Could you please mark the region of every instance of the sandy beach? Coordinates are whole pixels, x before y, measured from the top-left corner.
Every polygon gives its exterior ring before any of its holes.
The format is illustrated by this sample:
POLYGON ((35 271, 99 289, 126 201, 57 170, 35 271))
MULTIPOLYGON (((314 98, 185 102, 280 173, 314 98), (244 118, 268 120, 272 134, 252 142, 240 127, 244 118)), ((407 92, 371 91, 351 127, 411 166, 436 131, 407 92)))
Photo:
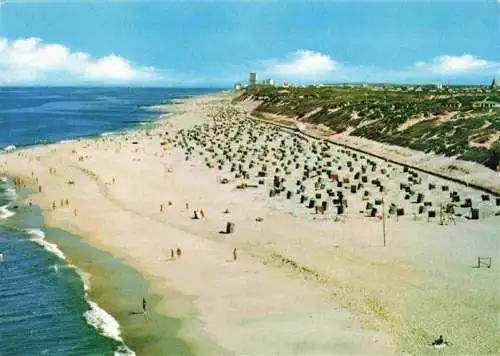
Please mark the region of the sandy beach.
POLYGON ((498 325, 500 314, 498 260, 500 256, 500 201, 498 197, 337 146, 299 137, 295 133, 249 119, 247 105, 230 105, 233 93, 194 97, 156 108, 168 112, 153 128, 22 149, 0 155, 0 173, 21 178, 34 192, 28 199, 42 208, 47 224, 79 235, 87 242, 122 259, 149 280, 151 292, 162 297, 155 311, 182 320, 180 335, 198 355, 341 354, 496 354, 500 348, 498 325), (442 333, 451 346, 439 350, 429 345, 442 333), (478 257, 490 257, 491 268, 475 268, 478 257), (228 222, 234 230, 226 233, 228 222))

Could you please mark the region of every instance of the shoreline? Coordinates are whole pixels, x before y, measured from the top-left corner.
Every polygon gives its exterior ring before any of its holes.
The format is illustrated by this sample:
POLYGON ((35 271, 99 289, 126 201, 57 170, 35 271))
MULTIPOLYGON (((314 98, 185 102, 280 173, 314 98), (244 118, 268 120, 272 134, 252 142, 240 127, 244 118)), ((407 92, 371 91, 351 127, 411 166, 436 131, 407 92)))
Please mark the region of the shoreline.
MULTIPOLYGON (((73 268, 82 282, 84 297, 87 301, 89 308, 84 316, 88 325, 95 329, 97 333, 115 341, 123 343, 123 349, 116 349, 114 355, 136 355, 136 344, 139 354, 157 354, 166 351, 184 355, 195 354, 188 347, 180 346, 184 341, 176 337, 180 324, 173 329, 169 324, 181 321, 163 312, 159 313, 155 310, 163 297, 147 290, 151 288, 151 280, 146 278, 147 274, 138 274, 130 261, 126 261, 126 268, 133 273, 137 273, 145 282, 149 286, 141 296, 147 296, 148 304, 152 309, 148 314, 152 315, 156 326, 160 325, 167 326, 166 331, 173 331, 172 335, 158 337, 153 329, 146 332, 140 328, 125 320, 124 310, 117 307, 108 296, 111 289, 102 285, 109 281, 102 278, 100 272, 89 273, 83 266, 95 270, 88 262, 92 253, 75 264, 68 260, 67 256, 74 257, 76 245, 84 246, 88 241, 61 244, 61 240, 56 244, 53 236, 46 237, 41 228, 23 230, 22 233, 33 236, 31 240, 49 253, 54 255, 66 263, 69 268, 73 268), (129 348, 127 344, 128 339, 137 340, 131 342, 133 349, 129 348), (111 315, 122 315, 115 318, 111 315), (150 341, 158 339, 162 342, 150 341), (148 341, 141 341, 142 337, 148 341), (103 315, 98 317, 95 313, 103 315)), ((153 120, 138 122, 135 127, 111 132, 104 132, 55 141, 37 143, 15 146, 14 154, 32 149, 47 149, 51 147, 83 142, 92 142, 109 137, 118 137, 153 130, 171 116, 178 114, 175 110, 176 105, 192 98, 209 96, 222 94, 216 93, 187 96, 182 99, 170 99, 167 104, 154 105, 155 111, 159 115, 153 120)), ((179 293, 172 289, 167 288, 169 298, 176 300, 175 304, 195 320, 196 314, 191 304, 193 298, 179 293)), ((47 214, 47 209, 40 209, 44 217, 43 228, 57 234, 67 235, 76 232, 76 236, 83 236, 81 231, 73 226, 66 229, 61 229, 61 225, 56 223, 50 225, 47 214)), ((203 348, 214 354, 228 354, 225 350, 211 344, 210 340, 204 340, 203 332, 200 331, 199 338, 204 341, 203 348)), ((19 178, 26 182, 32 182, 32 178, 24 174, 11 175, 5 171, 5 179, 14 178, 19 178)), ((17 214, 5 206, 0 207, 3 213, 0 219, 7 219, 17 214)), ((96 253, 105 254, 107 250, 98 244, 87 245, 96 253)), ((34 187, 30 193, 23 194, 25 204, 34 193, 34 187)), ((193 320, 200 330, 203 325, 193 320)), ((110 268, 105 274, 115 273, 110 268)), ((112 257, 118 261, 123 259, 116 257, 112 257)), ((167 289, 163 288, 162 293, 167 289)))
MULTIPOLYGON (((86 321, 87 325, 100 335, 117 344, 114 356, 125 355, 159 354, 166 351, 175 354, 189 355, 194 354, 184 341, 175 337, 180 327, 180 320, 158 313, 155 310, 161 298, 149 289, 150 282, 129 265, 109 253, 87 244, 80 237, 55 227, 48 227, 41 214, 38 222, 38 212, 43 213, 36 205, 29 207, 23 203, 31 193, 25 188, 21 188, 13 199, 3 207, 6 213, 0 219, 6 223, 4 227, 30 237, 27 239, 41 248, 48 254, 56 257, 58 263, 53 266, 55 271, 65 268, 72 269, 81 281, 83 298, 89 308, 81 315, 86 321), (144 296, 148 302, 148 314, 143 314, 140 310, 140 301, 144 296), (16 212, 9 210, 10 205, 16 205, 16 212), (9 219, 15 216, 16 220, 13 224, 9 219)), ((175 291, 171 290, 168 297, 186 301, 186 310, 190 308, 187 296, 177 295, 175 291)), ((7 181, 10 177, 3 177, 7 181)))
MULTIPOLYGON (((149 288, 163 299, 158 302, 157 311, 183 321, 180 338, 189 341, 195 353, 209 354, 307 351, 313 349, 325 352, 335 345, 343 345, 339 353, 395 353, 395 349, 411 349, 415 340, 404 341, 402 346, 395 340, 388 321, 370 316, 375 312, 389 313, 387 295, 377 296, 370 290, 351 302, 343 293, 353 293, 353 298, 357 298, 356 286, 367 281, 355 273, 352 287, 343 276, 335 276, 333 284, 323 285, 322 279, 311 281, 292 268, 292 273, 282 269, 282 264, 293 257, 295 265, 317 266, 317 274, 332 277, 333 271, 355 261, 361 265, 360 270, 375 268, 385 277, 392 258, 402 259, 397 242, 386 252, 375 247, 371 250, 375 257, 368 257, 359 246, 351 246, 342 240, 342 257, 337 247, 319 248, 301 240, 301 234, 310 231, 321 234, 319 225, 299 219, 293 220, 271 206, 254 203, 249 193, 239 193, 214 183, 220 174, 215 170, 208 170, 198 163, 186 162, 183 155, 164 139, 163 132, 186 129, 206 121, 210 110, 232 98, 228 95, 203 95, 172 105, 172 115, 149 131, 141 128, 123 135, 112 135, 70 143, 49 145, 12 152, 6 171, 15 172, 37 186, 29 171, 43 184, 43 192, 34 194, 32 200, 43 208, 46 223, 74 233, 93 246, 113 254, 141 273, 151 283, 149 288), (230 206, 239 231, 232 240, 224 238, 216 232, 227 219, 221 212, 223 206, 230 206), (250 218, 239 211, 242 203, 252 215, 262 208, 271 208, 260 226, 249 224, 250 218), (193 210, 182 208, 188 200, 195 209, 202 207, 208 214, 208 218, 195 225, 189 218, 193 210), (181 261, 167 261, 170 248, 181 245, 187 252, 181 261), (267 220, 290 224, 291 236, 282 236, 267 220), (182 298, 193 299, 193 311, 180 300, 173 302, 168 299, 172 290, 178 291, 182 298), (244 252, 236 264, 226 262, 235 246, 244 252), (51 208, 50 201, 66 198, 71 202, 68 208, 51 208), (158 206, 172 199, 173 207, 163 214, 158 213, 158 206), (299 325, 303 328, 320 331, 318 335, 302 334, 294 329, 299 325), (319 257, 333 260, 332 266, 319 264, 319 257), (364 314, 359 312, 367 302, 375 304, 364 314), (255 342, 267 330, 273 338, 255 342), (287 345, 291 336, 306 344, 287 345), (265 239, 264 228, 277 240, 272 242, 265 239), (323 332, 328 329, 334 334, 326 341, 323 332), (57 167, 57 174, 48 174, 49 167, 57 167), (193 191, 180 192, 187 187, 193 191), (308 300, 301 306, 299 300, 308 300), (288 330, 280 330, 284 324, 288 330), (246 294, 240 295, 243 287, 246 294)), ((411 281, 424 273, 402 270, 411 281)), ((399 229, 395 224, 389 232, 394 233, 399 229)), ((353 232, 337 225, 349 235, 353 232)))
MULTIPOLYGON (((95 329, 97 333, 119 342, 123 342, 124 349, 115 350, 115 355, 136 355, 135 344, 139 345, 138 354, 156 354, 166 351, 184 355, 196 354, 193 350, 187 351, 193 345, 184 347, 176 346, 179 342, 184 343, 183 339, 177 338, 177 332, 167 324, 180 322, 182 315, 176 317, 162 311, 158 312, 157 307, 167 295, 177 308, 190 316, 189 324, 199 333, 187 332, 184 338, 197 345, 197 350, 219 355, 230 353, 211 342, 202 330, 204 324, 199 321, 192 305, 194 297, 179 293, 175 289, 163 287, 159 289, 161 296, 155 292, 156 286, 146 273, 139 274, 139 278, 143 278, 148 287, 143 295, 148 296, 148 306, 153 309, 148 314, 156 315, 155 326, 159 326, 159 320, 168 320, 161 323, 167 326, 167 331, 173 331, 172 335, 158 337, 153 329, 148 333, 129 322, 125 321, 124 310, 116 307, 106 295, 110 294, 109 288, 102 285, 109 281, 101 278, 99 272, 89 273, 83 266, 96 270, 88 263, 90 256, 74 264, 66 258, 74 255, 75 244, 62 243, 55 243, 53 236, 45 236, 44 232, 38 228, 21 231, 26 234, 43 237, 33 237, 31 240, 49 253, 53 254, 63 261, 78 274, 81 280, 85 297, 89 306, 88 315, 84 316, 89 326, 95 329), (92 314, 100 311, 105 314, 101 322, 94 318, 92 314), (106 319, 112 330, 102 329, 106 319), (128 348, 128 340, 139 340, 131 342, 132 348, 128 348), (159 342, 150 340, 164 340, 159 342)), ((177 105, 196 97, 226 96, 226 93, 192 95, 182 99, 170 99, 168 104, 155 105, 155 111, 159 114, 156 119, 138 125, 133 128, 110 132, 106 132, 50 142, 38 143, 17 146, 11 153, 15 154, 21 152, 38 149, 44 150, 69 144, 85 142, 93 142, 107 138, 119 137, 152 130, 173 116, 183 112, 176 111, 177 105)), ((73 225, 66 225, 51 221, 48 215, 50 208, 40 209, 43 216, 44 229, 68 236, 72 234, 83 240, 85 233, 73 225)), ((36 184, 31 177, 26 174, 15 174, 5 171, 5 179, 18 178, 32 186, 31 193, 25 194, 24 203, 34 197, 36 184)), ((102 254, 109 253, 106 245, 94 242, 90 245, 88 238, 83 242, 76 242, 76 245, 89 246, 93 251, 102 254)), ((138 273, 132 261, 113 255, 113 259, 120 260, 131 271, 138 273)), ((17 214, 2 206, 5 214, 0 218, 7 219, 17 214)), ((179 329, 183 326, 179 324, 175 329, 179 329)), ((105 274, 109 275, 110 269, 105 274)))
MULTIPOLYGON (((19 190, 15 190, 6 205, 3 206, 4 210, 9 213, 0 217, 3 227, 8 234, 9 231, 21 234, 24 239, 39 246, 46 254, 51 256, 57 263, 49 267, 53 269, 54 273, 58 273, 60 269, 68 269, 73 271, 74 278, 78 279, 81 284, 81 297, 85 302, 87 309, 79 316, 85 319, 87 326, 100 336, 109 340, 116 348, 113 350, 115 355, 136 355, 133 351, 128 348, 121 337, 119 323, 108 313, 89 295, 90 289, 90 275, 68 259, 68 255, 59 248, 59 246, 46 236, 47 229, 44 225, 40 209, 36 206, 28 206, 23 203, 24 198, 30 195, 29 189, 23 188, 19 190), (14 211, 8 209, 11 205, 14 206, 14 211)), ((9 183, 9 177, 2 177, 3 184, 9 183)), ((64 235, 61 230, 56 233, 64 235)))

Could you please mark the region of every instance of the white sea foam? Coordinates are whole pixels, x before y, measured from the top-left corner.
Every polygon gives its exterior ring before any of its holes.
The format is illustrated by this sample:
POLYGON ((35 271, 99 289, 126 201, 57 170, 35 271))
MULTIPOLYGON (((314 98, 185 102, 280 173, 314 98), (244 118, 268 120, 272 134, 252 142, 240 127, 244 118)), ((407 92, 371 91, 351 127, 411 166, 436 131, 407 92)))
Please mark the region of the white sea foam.
POLYGON ((59 249, 57 245, 52 243, 45 240, 45 235, 43 231, 39 229, 27 229, 26 232, 30 234, 32 237, 32 241, 38 244, 54 254, 60 258, 66 261, 66 257, 63 252, 59 249))
POLYGON ((7 209, 8 205, 5 205, 0 207, 0 219, 6 219, 14 215, 15 215, 15 213, 7 209))
POLYGON ((75 139, 69 139, 67 140, 63 140, 59 141, 59 143, 64 144, 68 143, 77 142, 77 140, 75 139))
POLYGON ((10 152, 14 151, 16 148, 16 146, 12 145, 8 145, 10 146, 7 146, 2 150, 7 153, 10 152))
POLYGON ((105 137, 107 136, 116 134, 116 132, 105 132, 100 134, 101 137, 105 137))
POLYGON ((120 346, 117 351, 114 352, 114 356, 134 356, 136 355, 134 351, 130 350, 127 346, 120 346))
POLYGON ((71 267, 75 269, 76 272, 80 277, 83 283, 83 287, 85 292, 87 293, 90 289, 90 274, 73 265, 70 265, 71 267))
MULTIPOLYGON (((114 353, 115 356, 135 356, 135 352, 134 352, 126 346, 120 334, 120 325, 116 320, 96 303, 90 300, 88 294, 90 290, 90 274, 73 265, 68 265, 68 267, 73 268, 80 277, 82 281, 84 290, 85 298, 89 308, 84 314, 84 316, 88 324, 92 326, 102 335, 122 343, 114 353)), ((39 229, 28 229, 24 230, 32 236, 31 240, 58 256, 60 258, 66 260, 66 257, 56 244, 51 243, 45 240, 45 235, 43 231, 39 229)))
POLYGON ((120 326, 118 322, 109 314, 104 310, 100 308, 98 304, 92 301, 87 299, 88 304, 90 309, 83 314, 86 319, 88 324, 92 326, 101 334, 109 338, 111 338, 122 343, 122 345, 115 351, 114 355, 122 355, 133 356, 136 354, 126 346, 123 341, 120 334, 120 326))
POLYGON ((16 199, 17 199, 18 196, 16 191, 15 189, 11 187, 7 187, 4 192, 3 194, 8 200, 12 201, 16 199))
POLYGON ((73 265, 69 265, 76 270, 82 281, 86 300, 90 309, 83 314, 88 324, 92 326, 101 334, 109 338, 111 338, 122 343, 114 353, 115 356, 134 356, 135 352, 128 348, 121 337, 119 323, 96 303, 90 300, 87 293, 90 291, 90 274, 73 265))
POLYGON ((94 302, 90 300, 86 300, 90 308, 90 309, 84 313, 85 318, 86 318, 88 323, 98 330, 103 335, 121 342, 123 341, 120 334, 120 325, 112 316, 107 313, 94 302))
POLYGON ((160 105, 142 106, 141 109, 149 111, 160 112, 166 112, 168 109, 168 104, 160 104, 160 105))
POLYGON ((0 177, 0 182, 4 182, 3 183, 7 182, 7 177, 0 177))

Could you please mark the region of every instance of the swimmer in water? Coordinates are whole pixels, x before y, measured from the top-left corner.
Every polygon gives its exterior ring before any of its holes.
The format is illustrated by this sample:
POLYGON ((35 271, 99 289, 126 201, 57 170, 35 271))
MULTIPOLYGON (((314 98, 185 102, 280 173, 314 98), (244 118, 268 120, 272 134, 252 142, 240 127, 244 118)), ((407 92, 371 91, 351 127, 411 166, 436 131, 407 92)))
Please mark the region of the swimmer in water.
POLYGON ((143 308, 143 312, 146 313, 147 309, 147 302, 144 297, 142 302, 143 308))

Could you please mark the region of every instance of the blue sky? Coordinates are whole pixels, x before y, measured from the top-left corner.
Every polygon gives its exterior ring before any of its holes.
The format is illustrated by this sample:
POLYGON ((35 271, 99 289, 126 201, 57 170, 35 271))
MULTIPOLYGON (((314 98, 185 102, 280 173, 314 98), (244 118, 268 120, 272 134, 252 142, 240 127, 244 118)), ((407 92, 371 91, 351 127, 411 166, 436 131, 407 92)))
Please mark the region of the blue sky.
POLYGON ((252 1, 45 1, 6 0, 0 8, 0 84, 108 84, 229 86, 234 82, 246 80, 248 71, 257 71, 260 78, 271 77, 279 81, 302 82, 338 82, 349 81, 485 83, 498 73, 500 58, 499 30, 499 0, 413 1, 272 1, 266 0, 252 1))

